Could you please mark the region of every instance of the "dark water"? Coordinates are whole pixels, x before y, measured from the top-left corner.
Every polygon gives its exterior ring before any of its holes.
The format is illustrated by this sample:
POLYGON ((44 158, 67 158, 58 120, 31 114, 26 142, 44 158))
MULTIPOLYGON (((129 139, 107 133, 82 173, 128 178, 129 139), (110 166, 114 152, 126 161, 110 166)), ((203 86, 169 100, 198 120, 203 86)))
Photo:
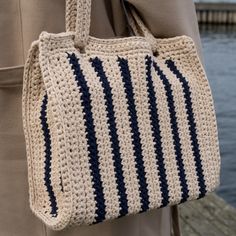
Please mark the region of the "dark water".
POLYGON ((215 104, 217 119, 222 162, 221 177, 221 185, 218 190, 217 193, 236 208, 236 27, 231 27, 215 26, 213 27, 200 27, 201 37, 202 37, 203 51, 208 78, 211 86, 215 104))

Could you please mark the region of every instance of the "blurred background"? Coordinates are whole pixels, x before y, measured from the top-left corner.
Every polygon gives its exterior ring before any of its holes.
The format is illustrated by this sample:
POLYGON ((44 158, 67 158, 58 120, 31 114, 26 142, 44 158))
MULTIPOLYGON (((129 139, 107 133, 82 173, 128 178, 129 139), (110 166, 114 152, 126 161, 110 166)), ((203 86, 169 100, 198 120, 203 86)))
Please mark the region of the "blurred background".
POLYGON ((201 37, 205 67, 210 84, 214 101, 216 112, 219 136, 221 157, 221 183, 215 194, 211 194, 207 197, 200 200, 187 203, 180 206, 180 222, 183 236, 236 236, 236 0, 196 0, 195 3, 201 37))
POLYGON ((211 86, 214 99, 217 116, 221 153, 222 160, 221 185, 217 192, 222 198, 235 207, 236 207, 236 0, 198 0, 200 1, 195 1, 202 43, 203 51, 208 78, 211 86))

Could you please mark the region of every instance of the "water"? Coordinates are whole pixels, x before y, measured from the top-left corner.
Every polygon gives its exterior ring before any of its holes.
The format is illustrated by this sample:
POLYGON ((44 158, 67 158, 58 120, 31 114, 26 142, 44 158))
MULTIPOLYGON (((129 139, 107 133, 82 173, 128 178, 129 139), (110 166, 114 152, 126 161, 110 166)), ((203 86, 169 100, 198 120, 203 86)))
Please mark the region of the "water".
POLYGON ((211 86, 215 104, 217 119, 222 162, 221 177, 221 184, 217 192, 222 197, 229 203, 236 207, 236 27, 231 27, 215 26, 213 27, 201 27, 201 35, 206 69, 209 81, 211 86))

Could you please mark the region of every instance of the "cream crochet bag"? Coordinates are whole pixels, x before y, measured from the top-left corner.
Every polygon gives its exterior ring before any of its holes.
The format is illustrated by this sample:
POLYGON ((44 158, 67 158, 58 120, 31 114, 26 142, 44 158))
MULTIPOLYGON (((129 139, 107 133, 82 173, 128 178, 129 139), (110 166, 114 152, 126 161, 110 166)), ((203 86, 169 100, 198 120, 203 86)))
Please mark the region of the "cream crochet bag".
POLYGON ((212 96, 205 73, 199 59, 192 39, 186 36, 163 39, 155 39, 147 29, 133 9, 131 20, 135 32, 143 35, 116 39, 100 39, 89 36, 91 0, 67 0, 66 8, 67 32, 58 34, 42 33, 38 41, 32 44, 25 68, 23 91, 23 121, 27 148, 30 203, 34 213, 53 229, 60 230, 71 224, 92 224, 121 217, 130 214, 134 214, 203 197, 218 186, 220 162, 216 122, 212 96))

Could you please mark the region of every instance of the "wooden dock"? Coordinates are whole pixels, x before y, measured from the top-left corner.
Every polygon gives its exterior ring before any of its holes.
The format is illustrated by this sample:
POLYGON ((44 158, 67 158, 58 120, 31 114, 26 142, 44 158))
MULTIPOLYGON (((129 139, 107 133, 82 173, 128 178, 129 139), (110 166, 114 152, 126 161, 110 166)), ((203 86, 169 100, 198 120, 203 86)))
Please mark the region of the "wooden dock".
POLYGON ((236 209, 229 205, 223 200, 215 194, 212 194, 202 199, 197 201, 191 201, 183 204, 179 206, 180 218, 180 223, 182 234, 182 236, 236 236, 236 209))
POLYGON ((195 3, 197 14, 198 22, 201 24, 236 24, 236 4, 234 3, 208 3, 198 2, 196 3, 195 3))

